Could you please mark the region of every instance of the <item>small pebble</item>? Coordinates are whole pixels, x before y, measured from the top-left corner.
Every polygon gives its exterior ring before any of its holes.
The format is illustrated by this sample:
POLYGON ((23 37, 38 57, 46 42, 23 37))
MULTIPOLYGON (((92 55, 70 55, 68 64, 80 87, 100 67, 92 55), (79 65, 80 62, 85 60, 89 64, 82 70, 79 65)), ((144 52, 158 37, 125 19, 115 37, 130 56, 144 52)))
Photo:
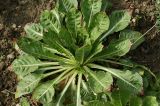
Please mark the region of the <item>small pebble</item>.
POLYGON ((13 23, 12 28, 16 28, 16 24, 14 24, 13 23))
POLYGON ((16 56, 14 56, 14 52, 13 52, 8 55, 7 56, 8 59, 12 59, 16 56))
POLYGON ((16 106, 20 106, 20 104, 16 104, 16 106))
POLYGON ((135 23, 136 21, 135 17, 134 19, 133 17, 132 22, 135 23))

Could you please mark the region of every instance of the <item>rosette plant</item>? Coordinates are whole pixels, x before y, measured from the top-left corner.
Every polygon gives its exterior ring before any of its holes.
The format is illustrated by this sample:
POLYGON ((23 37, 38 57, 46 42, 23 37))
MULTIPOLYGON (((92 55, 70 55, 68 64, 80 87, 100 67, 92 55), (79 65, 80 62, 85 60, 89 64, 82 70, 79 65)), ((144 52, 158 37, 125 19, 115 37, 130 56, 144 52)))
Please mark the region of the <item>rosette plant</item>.
MULTIPOLYGON (((117 91, 121 90, 131 94, 131 95, 135 95, 142 90, 142 84, 143 86, 142 78, 137 71, 133 71, 133 67, 126 60, 122 59, 125 54, 129 52, 129 50, 135 49, 138 45, 142 43, 144 39, 139 32, 124 29, 129 25, 131 17, 127 11, 122 10, 114 11, 108 16, 105 11, 105 1, 97 0, 82 0, 78 3, 77 0, 58 0, 54 9, 43 11, 40 17, 40 23, 34 23, 25 25, 26 36, 22 37, 17 43, 21 51, 21 55, 12 63, 13 70, 17 75, 19 79, 15 96, 17 98, 27 94, 32 93, 32 99, 40 102, 44 105, 57 106, 66 105, 71 106, 93 106, 93 104, 98 103, 96 106, 108 106, 105 104, 119 106, 115 104, 111 98, 115 96, 108 94, 113 91, 117 91), (107 37, 119 31, 121 31, 119 36, 111 40, 107 40, 107 37), (105 41, 105 45, 102 43, 105 41)), ((129 101, 123 101, 124 106, 129 101)))

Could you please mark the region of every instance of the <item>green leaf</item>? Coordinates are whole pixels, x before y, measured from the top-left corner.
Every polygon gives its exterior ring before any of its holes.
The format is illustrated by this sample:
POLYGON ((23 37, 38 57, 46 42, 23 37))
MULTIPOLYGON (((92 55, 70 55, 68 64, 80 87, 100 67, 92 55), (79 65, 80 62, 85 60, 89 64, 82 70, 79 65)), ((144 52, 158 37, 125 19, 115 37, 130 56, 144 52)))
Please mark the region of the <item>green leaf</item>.
POLYGON ((27 99, 28 98, 22 97, 20 101, 20 106, 30 106, 30 104, 27 99))
POLYGON ((43 103, 50 103, 52 100, 55 92, 53 87, 55 83, 56 85, 59 80, 60 82, 60 78, 61 80, 63 76, 64 77, 65 74, 69 71, 71 70, 69 69, 67 70, 66 70, 53 80, 50 80, 44 83, 41 83, 34 91, 32 97, 33 99, 38 100, 43 103))
MULTIPOLYGON (((123 89, 119 88, 119 94, 121 101, 122 106, 126 106, 129 101, 131 96, 132 96, 133 93, 127 90, 125 92, 125 89, 123 89)), ((124 84, 127 88, 128 86, 124 84)), ((123 83, 124 83, 124 82, 123 81, 123 83)), ((132 88, 131 87, 131 89, 132 89, 132 88)))
MULTIPOLYGON (((120 95, 119 91, 116 91, 112 92, 112 93, 111 97, 112 95, 112 100, 111 101, 114 106, 123 106, 121 99, 121 95, 120 95)), ((125 106, 125 105, 124 104, 124 106, 125 106)))
MULTIPOLYGON (((42 59, 53 59, 51 60, 56 59, 60 58, 59 57, 55 55, 54 54, 54 53, 47 49, 44 45, 45 44, 40 43, 42 42, 31 40, 32 39, 23 38, 19 40, 18 44, 21 49, 25 52, 35 57, 42 59)), ((56 54, 56 51, 55 52, 56 54)))
POLYGON ((159 106, 157 101, 156 98, 157 97, 151 96, 146 96, 143 101, 143 106, 159 106))
POLYGON ((17 91, 16 89, 15 97, 17 98, 23 95, 31 93, 38 85, 38 84, 42 78, 42 75, 40 74, 30 74, 26 76, 21 80, 20 81, 17 86, 17 91))
POLYGON ((40 22, 45 29, 55 31, 57 33, 59 33, 61 28, 61 21, 60 16, 56 9, 50 11, 46 10, 43 12, 42 13, 40 18, 40 22))
POLYGON ((139 97, 135 96, 131 98, 129 103, 130 105, 131 106, 142 106, 142 99, 139 97))
MULTIPOLYGON (((112 57, 113 56, 123 56, 127 53, 129 52, 131 45, 131 43, 129 39, 126 39, 122 40, 118 40, 114 42, 111 42, 107 48, 103 50, 106 52, 104 52, 106 56, 112 57)), ((103 54, 103 51, 102 52, 103 54)))
MULTIPOLYGON (((94 100, 90 102, 89 101, 87 105, 83 105, 86 106, 114 106, 112 104, 108 102, 103 102, 98 100, 94 100)), ((119 106, 118 104, 117 106, 119 106)))
POLYGON ((91 26, 90 31, 90 37, 92 41, 94 41, 103 33, 108 30, 110 22, 108 17, 105 12, 99 12, 101 13, 97 13, 92 20, 91 24, 90 28, 91 26))
POLYGON ((128 90, 131 94, 134 93, 138 93, 142 90, 143 86, 143 82, 142 78, 138 73, 129 71, 129 70, 126 71, 118 72, 118 74, 130 83, 134 85, 136 88, 136 92, 134 88, 133 90, 133 87, 127 86, 125 82, 124 84, 124 81, 118 80, 118 85, 121 90, 123 89, 126 93, 128 90))
POLYGON ((32 99, 33 97, 33 99, 38 101, 38 100, 42 103, 50 103, 52 100, 55 93, 55 91, 53 87, 53 83, 54 85, 53 81, 50 81, 43 83, 38 86, 33 93, 32 99))
POLYGON ((83 20, 82 22, 82 15, 79 11, 75 11, 73 12, 69 12, 66 16, 66 25, 69 31, 72 35, 73 38, 76 38, 78 36, 78 32, 82 26, 83 22, 82 24, 83 20))
POLYGON ((117 69, 109 68, 94 64, 89 64, 88 66, 92 68, 93 68, 105 71, 110 73, 116 77, 120 80, 122 81, 127 85, 133 88, 131 89, 134 89, 135 93, 137 90, 137 93, 140 89, 141 83, 139 86, 139 83, 136 83, 136 86, 135 85, 134 86, 135 82, 131 82, 127 80, 129 79, 124 78, 127 77, 123 75, 124 73, 124 72, 117 69))
POLYGON ((95 46, 93 45, 92 49, 88 57, 85 62, 85 63, 89 62, 93 62, 95 58, 92 58, 95 56, 103 50, 103 44, 101 43, 97 46, 95 46))
POLYGON ((57 4, 59 4, 57 6, 58 10, 64 13, 67 13, 74 10, 78 8, 78 4, 77 0, 58 0, 57 4))
POLYGON ((27 34, 27 37, 32 39, 35 40, 41 40, 43 37, 43 27, 39 24, 31 23, 33 24, 27 24, 24 28, 27 34))
POLYGON ((86 28, 82 27, 78 30, 78 36, 76 40, 77 47, 78 45, 80 47, 86 44, 91 44, 91 41, 90 40, 88 30, 87 32, 86 28))
POLYGON ((131 43, 129 39, 124 39, 126 40, 118 40, 110 43, 107 48, 103 49, 102 52, 99 53, 93 58, 97 59, 99 59, 104 58, 102 59, 116 56, 123 56, 127 53, 129 52, 131 45, 131 43))
POLYGON ((112 4, 110 0, 102 0, 102 4, 101 11, 107 11, 105 10, 109 8, 112 7, 112 4))
POLYGON ((139 32, 130 30, 124 30, 120 32, 119 38, 122 39, 130 39, 130 40, 132 44, 131 50, 133 50, 137 48, 140 44, 144 42, 145 38, 141 36, 143 35, 139 32))
POLYGON ((160 4, 160 0, 156 0, 156 3, 159 4, 160 4))
POLYGON ((100 0, 82 0, 81 3, 81 10, 83 14, 85 22, 87 23, 87 27, 89 28, 91 24, 91 20, 93 19, 93 16, 99 12, 100 12, 102 4, 102 1, 100 0))
POLYGON ((110 89, 111 85, 113 82, 113 80, 111 74, 106 72, 101 71, 93 72, 88 68, 85 68, 86 71, 90 74, 88 80, 88 84, 94 92, 95 93, 99 93, 104 92, 109 89, 110 89))
POLYGON ((85 45, 81 47, 76 50, 75 55, 76 60, 81 64, 82 64, 89 54, 89 53, 91 49, 91 45, 85 45))
POLYGON ((16 58, 12 64, 13 70, 18 76, 18 77, 22 78, 26 75, 37 70, 39 68, 37 67, 41 65, 41 63, 38 59, 37 61, 34 57, 27 55, 23 55, 25 56, 20 56, 17 60, 16 58))
MULTIPOLYGON (((112 92, 112 98, 113 100, 112 101, 115 106, 127 106, 127 104, 129 101, 131 97, 132 95, 133 97, 133 93, 128 91, 128 88, 127 90, 120 88, 119 89, 112 92)), ((127 88, 128 86, 128 84, 127 86, 125 82, 124 86, 127 88)))
POLYGON ((90 101, 94 100, 96 97, 97 96, 93 93, 91 88, 89 87, 87 82, 84 82, 82 79, 82 85, 81 92, 81 96, 82 100, 87 102, 90 101))
POLYGON ((109 19, 110 17, 110 25, 109 30, 100 38, 100 42, 101 41, 109 35, 115 32, 116 32, 120 31, 124 29, 129 25, 131 17, 127 11, 117 10, 119 11, 115 11, 110 15, 109 19))
POLYGON ((62 44, 64 48, 65 47, 71 50, 77 49, 76 48, 76 44, 75 46, 76 41, 75 40, 72 36, 67 30, 67 29, 64 28, 62 29, 61 30, 58 37, 59 37, 59 41, 61 42, 61 46, 62 44))

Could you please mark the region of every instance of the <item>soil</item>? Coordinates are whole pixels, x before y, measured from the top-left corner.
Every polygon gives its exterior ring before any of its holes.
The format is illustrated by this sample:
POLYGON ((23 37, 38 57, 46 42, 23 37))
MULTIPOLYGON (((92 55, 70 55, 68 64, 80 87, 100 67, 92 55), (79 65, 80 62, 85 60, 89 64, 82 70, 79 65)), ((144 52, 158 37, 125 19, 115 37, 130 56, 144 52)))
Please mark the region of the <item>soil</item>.
MULTIPOLYGON (((37 22, 39 18, 39 16, 42 10, 46 9, 50 9, 54 6, 53 0, 20 0, 0 0, 0 106, 15 106, 18 104, 19 100, 14 98, 14 94, 17 83, 16 76, 9 68, 9 67, 11 63, 18 55, 14 48, 14 42, 22 35, 24 35, 24 31, 23 28, 25 24, 32 22, 37 22)), ((155 17, 155 10, 156 12, 155 4, 154 0, 111 0, 113 1, 113 5, 112 9, 116 10, 117 9, 127 9, 132 15, 132 22, 129 27, 140 32, 144 33, 154 25, 156 20, 155 17)), ((160 72, 159 70, 160 68, 160 38, 159 34, 155 27, 145 36, 146 40, 140 47, 133 51, 128 55, 134 61, 149 67, 151 69, 156 72, 160 72)))
POLYGON ((13 60, 15 59, 18 54, 17 53, 14 49, 14 42, 22 35, 24 35, 24 31, 23 28, 25 24, 32 22, 37 22, 39 18, 39 16, 42 10, 46 9, 50 9, 54 3, 53 4, 52 0, 27 0, 0 0, 0 106, 16 106, 17 102, 18 104, 18 99, 15 99, 14 96, 15 89, 17 84, 16 75, 8 68, 13 60))

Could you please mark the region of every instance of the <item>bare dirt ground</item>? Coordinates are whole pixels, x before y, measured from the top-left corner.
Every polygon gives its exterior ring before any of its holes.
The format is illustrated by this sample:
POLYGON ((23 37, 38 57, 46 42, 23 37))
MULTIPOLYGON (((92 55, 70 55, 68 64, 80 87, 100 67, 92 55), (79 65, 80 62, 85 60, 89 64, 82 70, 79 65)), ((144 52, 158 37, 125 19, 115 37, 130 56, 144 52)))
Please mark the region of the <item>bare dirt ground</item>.
POLYGON ((24 32, 23 28, 25 24, 32 22, 36 22, 39 18, 40 12, 45 9, 50 9, 52 6, 53 4, 54 3, 48 0, 47 1, 43 0, 0 0, 0 106, 16 106, 16 105, 18 101, 19 100, 14 98, 14 94, 17 82, 16 77, 16 75, 10 70, 8 70, 8 68, 17 55, 18 55, 14 49, 14 43, 20 36, 24 34, 24 32))
MULTIPOLYGON (((14 94, 17 82, 16 77, 16 75, 8 69, 11 63, 16 57, 18 55, 14 49, 14 43, 20 36, 24 34, 24 32, 23 28, 26 23, 38 21, 40 12, 45 9, 49 9, 53 7, 53 0, 20 0, 0 0, 0 106, 14 106, 18 103, 18 99, 14 99, 14 94)), ((113 1, 113 5, 112 9, 125 9, 129 10, 132 14, 132 22, 130 26, 133 29, 141 32, 144 33, 154 25, 156 20, 155 19, 155 10, 156 12, 155 4, 154 0, 111 0, 113 1)), ((133 60, 150 68, 154 71, 159 72, 160 66, 160 35, 157 31, 155 27, 154 29, 149 32, 146 36, 146 41, 137 49, 133 51, 129 54, 129 57, 133 59, 133 60)))

